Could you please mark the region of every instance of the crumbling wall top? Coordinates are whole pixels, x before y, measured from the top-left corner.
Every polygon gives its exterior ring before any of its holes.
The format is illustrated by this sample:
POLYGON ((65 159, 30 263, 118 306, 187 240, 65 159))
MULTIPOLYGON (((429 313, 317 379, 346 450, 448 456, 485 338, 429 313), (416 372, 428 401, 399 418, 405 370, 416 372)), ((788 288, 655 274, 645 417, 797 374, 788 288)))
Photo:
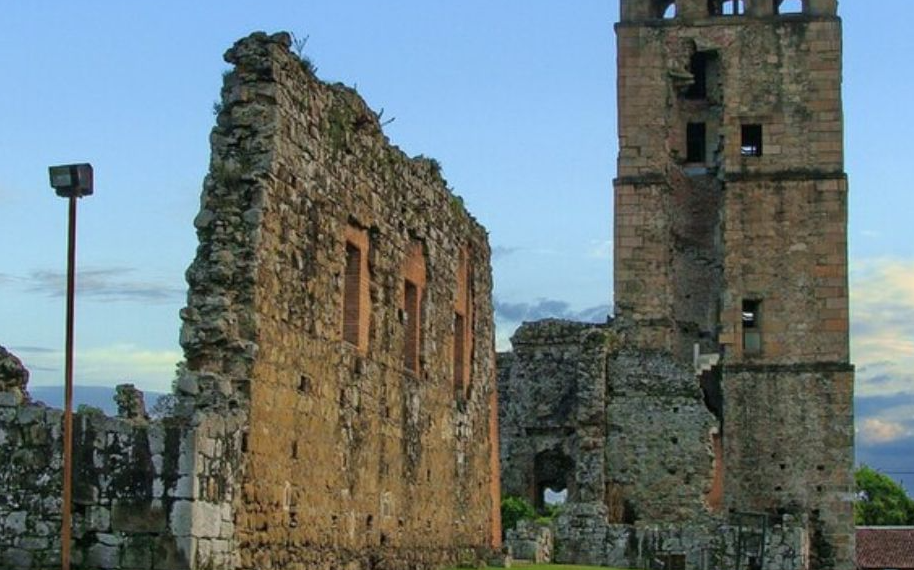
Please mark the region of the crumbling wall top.
POLYGON ((0 392, 11 393, 17 403, 28 399, 27 386, 29 378, 29 373, 19 358, 10 352, 4 347, 0 345, 0 392))
POLYGON ((837 0, 750 0, 622 0, 620 4, 621 23, 672 20, 691 20, 713 18, 727 18, 733 23, 744 21, 744 16, 753 18, 803 15, 813 17, 832 17, 837 15, 837 0))

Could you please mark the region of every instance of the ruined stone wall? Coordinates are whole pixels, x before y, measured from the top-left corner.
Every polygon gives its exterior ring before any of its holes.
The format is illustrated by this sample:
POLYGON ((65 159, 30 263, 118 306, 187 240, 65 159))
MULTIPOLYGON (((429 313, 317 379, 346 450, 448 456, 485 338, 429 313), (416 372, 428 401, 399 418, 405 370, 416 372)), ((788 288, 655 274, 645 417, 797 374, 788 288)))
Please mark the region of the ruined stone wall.
MULTIPOLYGON (((225 56, 235 67, 225 78, 222 107, 211 137, 212 159, 195 224, 201 245, 186 275, 190 286, 180 339, 187 358, 176 382, 177 408, 163 421, 149 421, 129 392, 120 394, 126 418, 82 413, 75 421, 76 486, 73 557, 77 567, 184 570, 195 568, 425 568, 478 560, 500 543, 496 401, 489 251, 485 232, 447 188, 434 160, 408 158, 384 138, 377 117, 350 88, 318 82, 306 61, 290 53, 290 36, 257 33, 237 43, 225 56)), ((59 560, 61 412, 28 402, 26 370, 10 354, 0 351, 0 566, 26 569, 51 567, 59 560)))
MULTIPOLYGON (((225 449, 224 421, 210 419, 193 426, 188 421, 174 417, 152 423, 134 406, 124 406, 125 417, 111 418, 91 409, 74 415, 73 505, 71 559, 75 567, 87 570, 118 568, 145 570, 184 570, 196 563, 231 561, 232 517, 230 503, 203 499, 209 489, 224 485, 225 449)), ((7 381, 0 384, 0 458, 0 558, 0 567, 14 569, 45 569, 59 566, 62 480, 62 411, 27 401, 25 383, 17 383, 15 391, 7 381)), ((0 368, 21 370, 20 378, 27 378, 27 373, 10 358, 3 358, 0 368)))
POLYGON ((512 338, 514 352, 510 356, 504 355, 499 389, 502 486, 504 494, 524 497, 541 508, 543 493, 547 487, 557 491, 567 489, 569 502, 592 502, 601 500, 604 484, 605 407, 606 393, 605 372, 608 337, 605 329, 587 324, 552 320, 521 326, 512 338))
POLYGON ((500 356, 500 394, 502 485, 504 494, 524 497, 541 507, 545 488, 569 490, 556 531, 558 561, 601 564, 608 560, 607 535, 611 524, 649 525, 660 522, 706 524, 710 514, 706 499, 713 477, 712 432, 717 422, 705 404, 699 383, 690 369, 683 370, 668 355, 632 352, 614 328, 558 321, 523 324, 512 339, 514 352, 500 356))
POLYGON ((301 565, 312 567, 426 567, 454 562, 462 553, 490 547, 498 542, 497 439, 490 422, 494 391, 494 360, 489 251, 485 233, 448 190, 434 160, 409 158, 386 141, 376 116, 351 88, 318 82, 304 61, 289 51, 289 36, 256 34, 237 43, 225 56, 235 69, 226 76, 221 114, 213 134, 213 160, 197 222, 202 244, 190 273, 192 288, 183 337, 188 356, 188 388, 216 386, 215 406, 249 413, 233 497, 237 568, 301 565), (462 309, 468 382, 455 379, 458 284, 466 281, 471 305, 462 309), (418 353, 418 363, 406 357, 409 341, 418 353), (409 257, 417 250, 423 256, 419 266, 409 257))
POLYGON ((608 366, 608 392, 606 414, 608 429, 606 449, 607 461, 607 499, 611 522, 672 523, 703 522, 712 510, 708 498, 713 479, 713 463, 712 436, 718 432, 718 421, 706 405, 699 382, 692 369, 680 367, 668 354, 633 351, 625 348, 610 355, 608 366))

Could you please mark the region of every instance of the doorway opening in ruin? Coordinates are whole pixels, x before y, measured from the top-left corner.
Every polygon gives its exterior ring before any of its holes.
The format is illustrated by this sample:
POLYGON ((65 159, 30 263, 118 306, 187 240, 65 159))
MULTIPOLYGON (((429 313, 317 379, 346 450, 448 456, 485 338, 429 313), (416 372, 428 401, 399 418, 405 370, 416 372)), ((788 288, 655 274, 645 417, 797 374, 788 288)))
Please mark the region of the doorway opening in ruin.
POLYGON ((568 455, 557 449, 552 449, 536 454, 534 466, 535 484, 535 507, 538 512, 545 513, 553 509, 558 505, 568 502, 574 498, 574 462, 568 455))
POLYGON ((544 491, 543 502, 546 507, 554 507, 562 505, 567 501, 568 493, 567 488, 555 489, 548 487, 544 491))

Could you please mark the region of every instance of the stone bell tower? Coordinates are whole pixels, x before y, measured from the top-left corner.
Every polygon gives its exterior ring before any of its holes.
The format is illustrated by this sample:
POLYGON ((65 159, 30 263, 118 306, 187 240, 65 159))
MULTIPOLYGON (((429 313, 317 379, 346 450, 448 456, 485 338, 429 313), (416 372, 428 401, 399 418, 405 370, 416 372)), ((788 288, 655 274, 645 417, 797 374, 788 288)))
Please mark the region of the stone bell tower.
POLYGON ((621 22, 617 25, 619 138, 618 176, 615 182, 615 289, 617 326, 642 350, 666 352, 682 363, 693 364, 714 399, 721 433, 714 446, 721 513, 750 512, 802 521, 807 526, 810 568, 852 568, 853 368, 849 362, 847 262, 847 177, 844 171, 842 99, 842 35, 836 0, 621 0, 621 22))

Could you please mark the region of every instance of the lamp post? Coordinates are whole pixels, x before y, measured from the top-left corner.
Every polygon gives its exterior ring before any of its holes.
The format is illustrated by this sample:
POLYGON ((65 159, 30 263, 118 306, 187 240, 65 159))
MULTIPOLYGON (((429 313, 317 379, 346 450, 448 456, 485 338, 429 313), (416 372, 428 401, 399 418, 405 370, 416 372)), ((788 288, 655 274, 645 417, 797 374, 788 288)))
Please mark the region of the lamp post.
POLYGON ((65 401, 63 435, 63 478, 61 542, 61 570, 70 570, 71 515, 72 495, 73 418, 72 413, 74 329, 75 272, 76 252, 76 199, 93 194, 93 170, 90 164, 84 163, 49 167, 50 184, 60 197, 68 198, 69 206, 68 232, 67 275, 65 371, 65 401))

